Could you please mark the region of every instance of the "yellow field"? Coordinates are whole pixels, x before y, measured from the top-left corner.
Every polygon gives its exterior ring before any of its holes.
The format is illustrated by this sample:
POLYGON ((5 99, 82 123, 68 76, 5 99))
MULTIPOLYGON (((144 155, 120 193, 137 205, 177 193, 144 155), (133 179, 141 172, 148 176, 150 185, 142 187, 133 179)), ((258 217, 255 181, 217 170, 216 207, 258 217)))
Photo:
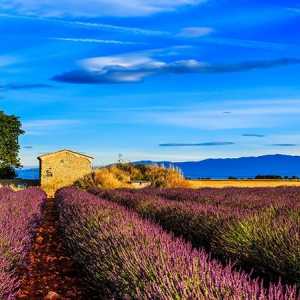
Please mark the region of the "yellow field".
POLYGON ((190 184, 192 188, 214 188, 235 187, 269 187, 290 186, 299 186, 300 188, 300 180, 264 180, 266 179, 260 180, 250 180, 247 179, 243 180, 189 180, 189 184, 190 184))

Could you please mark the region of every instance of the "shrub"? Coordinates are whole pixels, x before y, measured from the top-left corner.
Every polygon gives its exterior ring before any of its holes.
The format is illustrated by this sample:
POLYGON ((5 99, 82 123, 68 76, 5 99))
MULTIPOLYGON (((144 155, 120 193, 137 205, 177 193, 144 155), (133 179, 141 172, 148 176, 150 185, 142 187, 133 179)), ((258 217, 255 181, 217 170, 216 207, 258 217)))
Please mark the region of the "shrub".
POLYGON ((122 185, 120 181, 115 174, 108 169, 103 168, 96 171, 95 170, 94 177, 95 181, 97 184, 97 186, 101 185, 100 186, 105 189, 110 188, 115 189, 113 188, 118 188, 122 187, 122 185))
POLYGON ((16 172, 14 168, 9 166, 5 167, 0 168, 0 179, 12 179, 16 178, 16 172))
POLYGON ((131 182, 137 180, 142 180, 147 181, 154 187, 162 187, 166 188, 179 187, 189 187, 188 181, 185 180, 183 176, 178 170, 165 168, 153 165, 148 166, 142 165, 137 165, 126 163, 128 164, 118 164, 97 169, 92 173, 79 180, 75 184, 75 186, 85 189, 98 187, 99 188, 110 189, 131 187, 131 182))
POLYGON ((256 271, 272 279, 280 277, 288 282, 295 282, 300 288, 300 212, 288 210, 284 211, 277 209, 271 208, 232 224, 225 230, 220 229, 213 242, 214 252, 231 258, 235 260, 238 259, 240 263, 245 266, 250 265, 256 271))
POLYGON ((185 180, 183 176, 178 170, 170 168, 165 168, 153 165, 152 165, 145 167, 144 179, 151 182, 151 187, 162 188, 184 187, 189 187, 189 183, 185 180))

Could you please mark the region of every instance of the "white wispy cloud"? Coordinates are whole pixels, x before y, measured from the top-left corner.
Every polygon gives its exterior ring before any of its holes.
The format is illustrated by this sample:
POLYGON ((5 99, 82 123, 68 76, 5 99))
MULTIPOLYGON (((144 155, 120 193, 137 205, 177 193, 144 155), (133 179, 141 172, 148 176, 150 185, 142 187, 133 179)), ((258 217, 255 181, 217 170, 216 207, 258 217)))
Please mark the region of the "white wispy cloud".
POLYGON ((179 33, 178 36, 189 38, 194 38, 206 36, 211 34, 215 31, 213 28, 209 27, 185 27, 187 28, 183 28, 179 33))
POLYGON ((113 40, 93 39, 91 38, 52 38, 50 39, 61 41, 73 42, 86 43, 91 43, 108 44, 126 45, 133 45, 138 43, 125 41, 113 40))
POLYGON ((12 65, 18 62, 19 61, 18 58, 17 58, 13 56, 0 56, 0 67, 4 67, 12 65))
POLYGON ((133 27, 120 26, 108 24, 99 23, 83 22, 76 21, 74 22, 64 21, 71 25, 77 25, 82 27, 93 28, 104 30, 113 31, 124 33, 128 33, 138 35, 160 36, 162 36, 166 35, 166 36, 170 35, 170 33, 165 31, 152 30, 148 29, 133 27))
POLYGON ((157 68, 162 67, 166 65, 166 63, 158 61, 150 57, 140 55, 136 54, 128 54, 130 55, 110 56, 98 57, 86 59, 80 62, 81 66, 90 71, 95 71, 99 73, 104 73, 109 67, 137 69, 142 67, 143 68, 157 68))
POLYGON ((298 47, 294 45, 292 45, 273 42, 269 42, 253 40, 238 39, 225 37, 218 37, 214 36, 216 37, 204 37, 206 38, 201 41, 203 42, 207 42, 207 43, 223 45, 246 48, 259 49, 274 50, 278 50, 280 51, 285 50, 291 47, 298 47))
POLYGON ((206 106, 180 107, 175 111, 166 110, 156 111, 132 112, 130 119, 138 123, 143 123, 156 124, 168 126, 194 128, 205 130, 253 129, 270 128, 280 128, 283 126, 293 126, 298 123, 300 112, 300 99, 295 99, 291 101, 284 100, 276 100, 262 101, 258 100, 235 102, 233 103, 224 101, 218 108, 214 106, 209 110, 206 106), (223 114, 224 109, 230 109, 231 114, 223 114), (288 103, 294 103, 294 106, 289 106, 288 103), (236 108, 237 104, 240 107, 236 108))
POLYGON ((286 10, 293 13, 300 14, 300 7, 290 7, 286 8, 286 10))
MULTIPOLYGON (((296 49, 300 48, 296 45, 292 44, 285 44, 281 43, 252 40, 237 39, 228 37, 222 37, 215 35, 212 37, 209 36, 214 33, 216 29, 209 27, 186 27, 178 31, 177 35, 171 32, 124 26, 94 22, 72 21, 59 18, 50 18, 39 16, 28 16, 4 13, 0 13, 0 17, 7 18, 18 18, 26 20, 38 20, 44 22, 50 22, 59 23, 65 26, 78 27, 89 29, 98 29, 99 31, 116 32, 132 35, 153 36, 165 37, 174 39, 183 38, 189 38, 194 39, 198 37, 202 37, 201 42, 213 44, 254 49, 263 49, 275 51, 281 51, 292 48, 296 49)), ((71 40, 75 40, 83 42, 95 42, 98 40, 100 44, 102 41, 98 39, 75 38, 65 38, 71 40)), ((297 13, 297 9, 288 8, 285 10, 289 10, 294 13, 297 13)))
POLYGON ((166 11, 172 11, 181 6, 196 5, 207 1, 204 0, 125 0, 89 0, 85 1, 79 0, 45 0, 41 1, 33 0, 2 0, 0 3, 0 8, 4 13, 15 12, 22 15, 33 15, 49 17, 78 16, 86 16, 90 17, 105 16, 145 16, 166 11))
POLYGON ((77 27, 89 29, 97 29, 100 31, 118 32, 119 33, 138 35, 153 36, 169 36, 172 34, 169 32, 142 28, 125 26, 110 24, 92 22, 74 21, 70 21, 62 19, 56 18, 49 18, 38 16, 26 16, 4 13, 0 13, 0 18, 8 18, 28 20, 32 20, 44 22, 58 23, 67 26, 73 27, 77 27))
POLYGON ((141 52, 139 53, 132 53, 115 56, 109 56, 89 58, 82 60, 79 64, 79 68, 65 73, 54 76, 52 80, 63 82, 81 84, 93 84, 116 83, 126 83, 139 82, 150 76, 161 74, 186 74, 199 73, 214 74, 236 72, 242 72, 260 69, 264 69, 297 64, 300 64, 300 59, 294 58, 281 58, 270 60, 266 60, 248 61, 223 64, 210 64, 194 59, 176 60, 167 62, 153 57, 150 52, 141 52))
MULTIPOLYGON (((164 68, 166 63, 154 59, 148 56, 134 53, 125 55, 97 57, 85 59, 79 62, 80 70, 74 72, 76 73, 69 74, 72 78, 71 82, 78 83, 95 83, 99 82, 116 83, 121 83, 138 82, 151 75, 156 72, 156 70, 164 68)), ((60 81, 59 77, 53 79, 60 81)), ((60 79, 64 81, 64 78, 60 79)))
POLYGON ((36 120, 24 121, 22 124, 23 129, 27 135, 42 135, 46 133, 47 132, 63 128, 70 126, 82 124, 80 120, 68 119, 39 119, 41 120, 36 120))

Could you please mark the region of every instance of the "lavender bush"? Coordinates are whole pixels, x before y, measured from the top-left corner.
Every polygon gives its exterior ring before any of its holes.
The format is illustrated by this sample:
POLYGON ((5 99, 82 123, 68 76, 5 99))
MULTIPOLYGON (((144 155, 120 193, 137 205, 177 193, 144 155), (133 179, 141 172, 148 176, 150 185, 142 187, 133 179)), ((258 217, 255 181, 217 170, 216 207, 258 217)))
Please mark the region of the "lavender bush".
MULTIPOLYGON (((261 276, 268 281, 277 281, 281 278, 285 282, 296 284, 300 287, 300 209, 297 202, 299 190, 295 189, 288 189, 292 198, 284 202, 282 191, 278 189, 271 189, 270 195, 274 195, 275 190, 280 194, 275 198, 266 197, 265 201, 260 197, 255 198, 254 188, 244 201, 233 193, 236 189, 227 190, 224 197, 221 191, 209 190, 213 194, 222 195, 223 200, 218 199, 202 201, 196 201, 196 195, 202 193, 201 191, 183 190, 172 190, 168 197, 173 199, 169 200, 161 197, 169 194, 163 190, 146 189, 142 191, 124 190, 110 191, 94 190, 90 192, 135 210, 142 216, 158 223, 165 229, 191 242, 196 247, 203 247, 216 257, 226 262, 229 258, 236 262, 237 266, 249 271, 254 270, 255 275, 261 276), (190 194, 193 201, 188 201, 190 194), (232 206, 236 199, 236 206, 232 206)), ((268 191, 264 189, 258 189, 258 194, 268 195, 268 191)))
POLYGON ((163 231, 159 226, 140 218, 136 213, 114 203, 102 199, 74 188, 66 188, 57 193, 60 209, 60 223, 67 248, 81 267, 88 287, 94 292, 95 298, 118 299, 212 299, 254 299, 270 299, 274 300, 297 299, 295 289, 272 284, 268 290, 263 288, 262 282, 252 280, 244 273, 233 272, 231 265, 223 267, 215 261, 211 260, 204 252, 193 249, 191 245, 163 231))
MULTIPOLYGON (((203 247, 210 251, 211 242, 217 231, 222 227, 227 226, 228 223, 244 216, 248 212, 244 210, 242 212, 238 209, 233 209, 226 207, 218 207, 208 204, 202 204, 191 202, 181 202, 169 201, 163 198, 150 196, 146 193, 124 190, 115 190, 105 191, 99 190, 100 196, 135 210, 142 216, 158 223, 165 229, 173 233, 178 236, 182 236, 196 247, 203 247)), ((97 189, 92 192, 97 195, 97 189)))
POLYGON ((14 192, 10 187, 4 186, 5 187, 0 187, 0 201, 4 201, 8 199, 9 199, 9 198, 14 192))
POLYGON ((271 206, 284 207, 300 208, 300 188, 296 187, 278 187, 274 188, 223 188, 221 189, 217 188, 189 189, 180 188, 174 189, 152 189, 133 191, 136 193, 143 193, 147 192, 147 194, 156 197, 183 202, 187 201, 190 202, 207 203, 215 205, 220 205, 224 206, 246 208, 255 210, 271 206))
POLYGON ((0 189, 0 299, 11 300, 9 299, 14 299, 20 285, 20 282, 17 270, 24 262, 32 241, 34 228, 38 225, 41 217, 41 205, 46 196, 44 192, 37 188, 31 188, 29 189, 17 192, 13 192, 8 189, 0 189))
POLYGON ((214 252, 234 259, 238 259, 240 264, 245 267, 250 266, 259 273, 270 278, 270 280, 275 280, 280 276, 284 281, 295 283, 300 287, 300 211, 287 209, 281 209, 270 207, 269 209, 231 224, 224 230, 220 230, 212 242, 212 248, 214 252))

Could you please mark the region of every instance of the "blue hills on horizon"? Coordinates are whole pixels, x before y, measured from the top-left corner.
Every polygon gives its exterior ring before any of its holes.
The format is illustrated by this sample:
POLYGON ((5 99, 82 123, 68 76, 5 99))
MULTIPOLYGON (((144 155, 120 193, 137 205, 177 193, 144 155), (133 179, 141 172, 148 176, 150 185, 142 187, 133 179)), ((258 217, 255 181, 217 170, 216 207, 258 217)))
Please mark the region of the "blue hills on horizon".
POLYGON ((40 175, 39 172, 39 168, 35 167, 26 167, 24 168, 18 169, 16 170, 17 176, 17 178, 29 180, 39 180, 40 175))
MULTIPOLYGON (((185 177, 194 179, 199 178, 203 178, 222 179, 230 177, 245 178, 253 178, 258 175, 263 175, 294 176, 300 177, 300 156, 296 156, 276 154, 277 155, 266 155, 255 157, 249 157, 214 159, 208 159, 200 161, 173 162, 169 161, 152 161, 148 160, 135 162, 135 163, 150 164, 162 164, 167 167, 175 166, 181 169, 185 177)), ((18 178, 35 180, 39 179, 39 168, 24 168, 17 170, 18 178)))
POLYGON ((162 164, 167 167, 175 166, 181 169, 185 177, 194 179, 201 178, 224 179, 229 177, 246 178, 254 178, 258 175, 271 175, 286 176, 290 177, 295 176, 300 176, 300 156, 294 156, 288 155, 277 154, 273 155, 266 155, 255 157, 226 158, 208 159, 200 161, 175 162, 165 161, 156 162, 150 161, 142 161, 139 163, 152 164, 150 163, 162 164))

